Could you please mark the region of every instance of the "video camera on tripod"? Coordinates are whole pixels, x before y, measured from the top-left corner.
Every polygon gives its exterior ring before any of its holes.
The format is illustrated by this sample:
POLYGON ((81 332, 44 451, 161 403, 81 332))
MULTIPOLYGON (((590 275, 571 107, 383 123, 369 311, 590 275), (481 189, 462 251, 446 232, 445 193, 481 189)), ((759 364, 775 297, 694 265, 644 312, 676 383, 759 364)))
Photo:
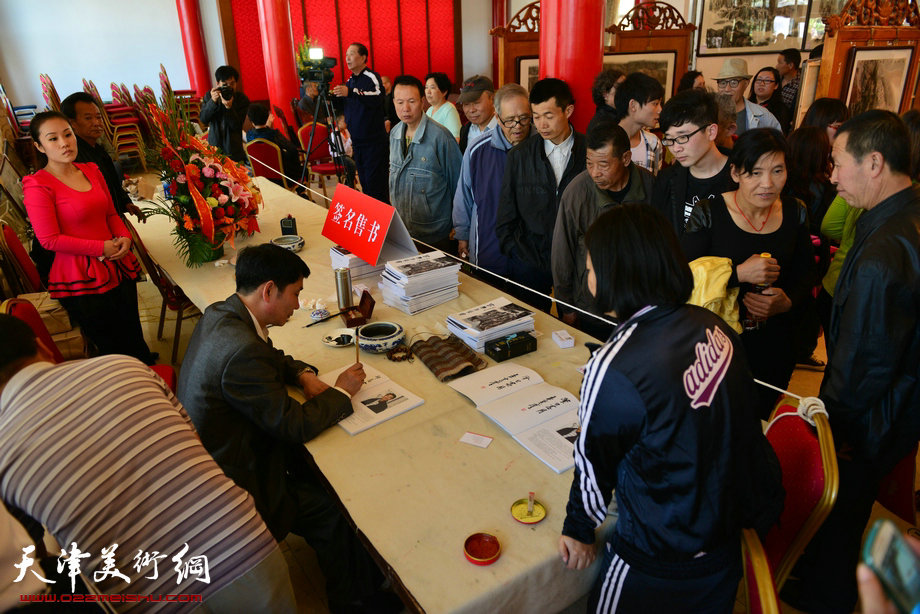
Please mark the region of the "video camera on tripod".
POLYGON ((327 89, 334 76, 332 68, 336 66, 337 59, 324 57, 322 48, 310 47, 308 53, 308 59, 303 62, 303 67, 299 72, 302 81, 309 81, 317 83, 319 89, 327 89))

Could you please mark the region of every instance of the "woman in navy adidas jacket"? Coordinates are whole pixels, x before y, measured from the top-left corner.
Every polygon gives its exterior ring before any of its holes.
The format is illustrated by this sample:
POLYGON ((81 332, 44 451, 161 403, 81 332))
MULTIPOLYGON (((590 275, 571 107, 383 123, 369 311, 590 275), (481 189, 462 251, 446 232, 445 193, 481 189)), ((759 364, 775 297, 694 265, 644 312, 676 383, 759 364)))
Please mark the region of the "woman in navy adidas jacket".
POLYGON ((669 222, 659 213, 644 205, 621 205, 601 215, 586 234, 588 285, 602 311, 617 317, 621 322, 605 345, 589 360, 581 390, 580 430, 575 449, 575 473, 558 550, 569 569, 585 569, 595 560, 595 529, 604 521, 612 494, 616 493, 618 517, 611 540, 605 546, 600 574, 591 595, 590 612, 731 612, 740 575, 740 528, 753 527, 764 533, 782 511, 783 497, 779 464, 762 432, 751 402, 753 383, 740 339, 719 317, 704 309, 684 304, 691 294, 693 279, 669 222))

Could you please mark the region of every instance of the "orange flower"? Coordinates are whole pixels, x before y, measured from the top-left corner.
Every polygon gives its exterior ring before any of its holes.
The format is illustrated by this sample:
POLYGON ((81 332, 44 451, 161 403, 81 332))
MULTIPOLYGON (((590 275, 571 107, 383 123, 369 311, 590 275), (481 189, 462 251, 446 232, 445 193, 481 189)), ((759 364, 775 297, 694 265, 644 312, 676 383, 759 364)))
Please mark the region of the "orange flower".
POLYGON ((185 229, 190 231, 194 231, 194 222, 188 214, 183 215, 185 229))

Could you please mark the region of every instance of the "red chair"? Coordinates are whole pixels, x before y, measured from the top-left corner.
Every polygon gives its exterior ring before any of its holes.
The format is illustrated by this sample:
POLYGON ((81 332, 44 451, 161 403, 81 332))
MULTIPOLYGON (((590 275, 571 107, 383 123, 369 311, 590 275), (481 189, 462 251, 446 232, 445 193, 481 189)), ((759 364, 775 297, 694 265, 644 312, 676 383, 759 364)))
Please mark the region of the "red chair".
MULTIPOLYGON (((52 352, 52 357, 56 365, 64 361, 63 356, 44 324, 38 311, 32 303, 24 299, 13 298, 0 303, 0 313, 11 315, 18 318, 28 324, 37 338, 41 340, 44 346, 52 352)), ((169 365, 154 365, 149 368, 160 376, 175 394, 177 377, 175 370, 169 365)))
POLYGON ((807 545, 832 509, 837 496, 839 477, 833 438, 826 413, 796 409, 789 405, 781 405, 775 411, 765 433, 779 460, 782 471, 782 480, 786 495, 784 508, 778 523, 772 527, 763 543, 771 567, 774 571, 776 589, 780 590, 807 545), (804 414, 809 414, 815 426, 808 423, 804 414))
POLYGON ((744 529, 742 533, 742 553, 744 569, 744 580, 746 611, 750 614, 780 614, 777 592, 770 566, 758 535, 753 529, 744 529))
POLYGON ((45 289, 37 269, 15 232, 10 226, 4 223, 0 223, 2 227, 2 239, 0 239, 0 248, 7 254, 17 270, 20 278, 20 284, 23 288, 23 293, 30 293, 39 292, 45 289))
POLYGON ((265 139, 254 139, 244 144, 244 148, 250 163, 254 176, 261 176, 280 184, 288 190, 294 190, 295 186, 290 184, 283 173, 284 168, 282 154, 280 147, 274 143, 265 139))
POLYGON ((191 310, 187 317, 195 317, 201 315, 193 303, 184 293, 152 259, 133 225, 130 221, 125 220, 125 224, 132 236, 133 247, 145 270, 160 293, 162 298, 162 302, 157 332, 157 340, 162 339, 166 312, 167 308, 176 312, 176 320, 171 359, 172 364, 176 364, 182 322, 187 310, 191 310))
POLYGON ((0 306, 0 313, 3 313, 14 316, 28 324, 38 339, 40 339, 47 349, 51 351, 55 363, 59 363, 64 361, 63 356, 46 327, 38 311, 32 303, 27 300, 18 298, 13 298, 5 300, 0 306))
POLYGON ((314 123, 309 123, 301 126, 297 133, 302 149, 308 152, 307 159, 312 182, 312 175, 318 175, 317 179, 322 189, 324 197, 328 200, 325 182, 325 178, 331 176, 338 176, 343 171, 343 167, 335 163, 329 153, 328 142, 328 127, 321 123, 315 123, 312 151, 308 151, 310 142, 310 133, 314 123))

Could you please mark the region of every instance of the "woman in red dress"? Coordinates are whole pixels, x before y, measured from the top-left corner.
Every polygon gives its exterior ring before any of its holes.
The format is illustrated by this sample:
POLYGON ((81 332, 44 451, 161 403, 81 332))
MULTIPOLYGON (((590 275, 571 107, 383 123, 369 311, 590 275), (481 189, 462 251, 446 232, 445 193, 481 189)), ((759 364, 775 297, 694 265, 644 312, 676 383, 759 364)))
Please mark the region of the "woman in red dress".
POLYGON ((50 296, 59 300, 100 354, 125 354, 135 357, 149 365, 155 361, 144 339, 139 319, 136 283, 141 270, 131 251, 130 234, 115 209, 101 172, 94 164, 74 163, 77 153, 76 138, 67 119, 63 114, 54 111, 37 114, 30 123, 30 132, 37 150, 48 158, 44 168, 23 179, 25 204, 39 244, 55 253, 48 284, 50 296))

